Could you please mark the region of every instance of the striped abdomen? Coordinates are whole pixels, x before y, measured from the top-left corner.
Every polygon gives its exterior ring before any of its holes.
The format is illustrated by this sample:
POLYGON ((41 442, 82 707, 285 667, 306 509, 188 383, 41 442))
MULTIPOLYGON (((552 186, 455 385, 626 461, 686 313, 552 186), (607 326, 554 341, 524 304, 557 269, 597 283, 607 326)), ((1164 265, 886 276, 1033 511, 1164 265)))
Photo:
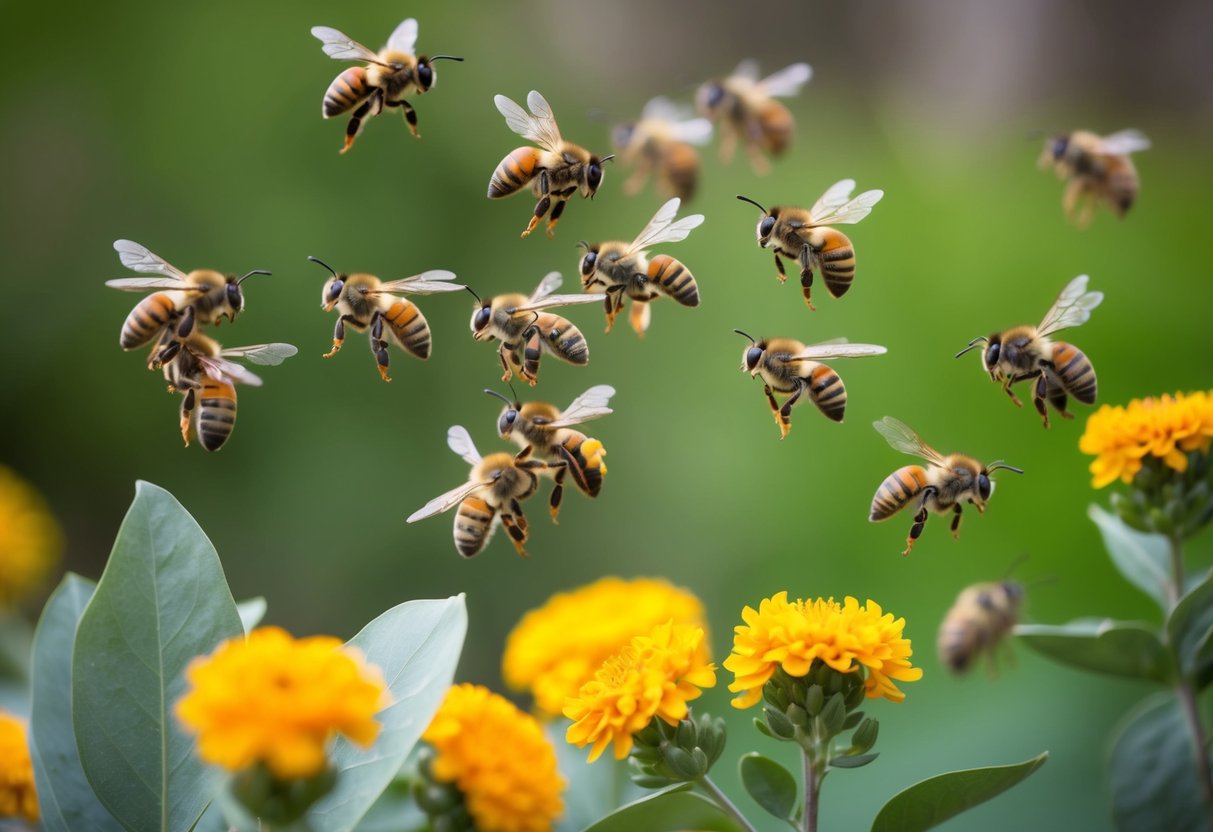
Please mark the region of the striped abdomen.
POLYGON ((607 452, 599 440, 587 437, 578 431, 569 430, 564 441, 552 448, 558 458, 566 462, 568 473, 582 492, 591 497, 596 497, 600 491, 607 468, 603 460, 607 452))
POLYGON ((236 392, 233 385, 206 377, 198 394, 199 402, 196 430, 200 442, 207 451, 216 451, 226 442, 233 430, 236 417, 236 392))
POLYGON ((566 319, 551 313, 541 313, 536 321, 543 342, 547 349, 559 358, 574 365, 584 365, 588 363, 588 345, 579 329, 566 319))
POLYGON ((133 308, 124 322, 120 336, 121 349, 130 350, 144 346, 156 337, 164 327, 176 318, 177 310, 173 299, 169 292, 156 292, 146 297, 133 308))
POLYGON ((418 358, 426 359, 430 356, 432 342, 430 328, 417 305, 406 299, 397 299, 383 316, 400 346, 418 358))
POLYGON ((849 290, 855 273, 855 253, 851 242, 847 236, 831 227, 815 229, 819 234, 822 242, 817 252, 823 279, 828 292, 835 298, 839 298, 849 290))
POLYGON ((1055 372, 1065 390, 1083 404, 1094 404, 1097 394, 1097 380, 1093 365, 1081 350, 1068 342, 1054 342, 1052 349, 1052 360, 1055 372))
POLYGON ((472 557, 481 551, 490 536, 495 510, 479 497, 469 496, 460 503, 454 522, 454 540, 457 551, 464 557, 472 557))
POLYGON ((500 198, 514 193, 529 183, 536 173, 541 152, 537 148, 523 146, 516 149, 506 156, 496 168, 490 181, 487 195, 491 199, 500 198))
POLYGON ((332 82, 325 93, 322 110, 324 118, 329 118, 343 113, 358 105, 370 94, 371 90, 367 83, 365 67, 351 67, 340 73, 332 82))
POLYGON ((677 260, 667 255, 657 255, 650 260, 647 271, 647 277, 658 285, 665 294, 685 306, 694 307, 699 305, 699 296, 697 284, 691 272, 677 260))
POLYGON ((1139 177, 1131 160, 1123 157, 1113 157, 1108 160, 1106 178, 1106 194, 1113 211, 1118 217, 1122 217, 1131 207, 1135 200, 1139 190, 1139 177))
POLYGON ((812 401, 827 418, 840 423, 843 419, 847 398, 845 387, 840 377, 829 367, 823 364, 815 364, 806 380, 812 401))
POLYGON ((927 471, 920 465, 909 465, 898 469, 888 476, 878 488, 871 503, 869 519, 874 522, 886 519, 907 505, 927 484, 927 471))
POLYGON ((684 202, 689 201, 695 194, 700 166, 699 152, 691 145, 681 142, 671 142, 664 148, 659 169, 662 183, 671 196, 677 196, 684 202))
POLYGON ((758 110, 757 117, 762 132, 764 148, 773 156, 777 156, 783 153, 790 144, 794 130, 794 121, 786 106, 776 101, 772 100, 767 102, 758 110))

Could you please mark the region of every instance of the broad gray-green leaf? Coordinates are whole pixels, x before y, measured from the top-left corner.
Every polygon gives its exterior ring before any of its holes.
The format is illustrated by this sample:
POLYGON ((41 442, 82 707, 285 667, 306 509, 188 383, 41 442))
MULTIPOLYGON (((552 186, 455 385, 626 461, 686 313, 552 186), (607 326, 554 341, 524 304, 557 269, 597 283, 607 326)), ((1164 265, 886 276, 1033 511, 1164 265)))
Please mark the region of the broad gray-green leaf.
POLYGON ((267 600, 263 597, 259 596, 236 603, 237 609, 244 632, 247 634, 259 625, 267 610, 267 600))
POLYGON ((664 791, 650 795, 623 806, 585 829, 584 832, 636 832, 641 829, 647 832, 672 832, 689 829, 700 830, 704 832, 740 832, 741 828, 734 819, 707 798, 688 790, 688 784, 680 784, 664 791))
POLYGON ((25 618, 15 613, 0 613, 0 708, 14 714, 26 715, 29 711, 30 675, 30 660, 33 631, 25 618))
POLYGON ((932 828, 973 807, 990 800, 1023 781, 1046 761, 1049 753, 1045 752, 1036 757, 1018 764, 948 772, 922 781, 907 788, 888 801, 878 814, 872 826, 872 832, 919 832, 932 828))
POLYGON ((1113 563, 1125 578, 1155 600, 1165 612, 1169 603, 1166 588, 1171 580, 1169 544, 1162 535, 1144 533, 1130 528, 1116 516, 1108 512, 1093 503, 1089 508, 1088 515, 1100 530, 1107 551, 1113 563))
POLYGON ((222 774, 196 758, 193 738, 184 734, 171 710, 186 688, 184 669, 194 657, 212 652, 221 641, 242 633, 241 623, 215 550, 197 523, 167 491, 142 481, 137 484, 135 499, 123 522, 107 566, 78 624, 72 663, 72 717, 81 763, 97 797, 127 830, 189 830, 209 802, 222 774))
POLYGON ((1157 631, 1139 622, 1118 622, 1111 619, 1081 619, 1062 625, 1018 625, 1014 632, 1019 639, 1040 653, 1077 668, 1124 677, 1167 682, 1175 672, 1172 663, 1157 631))
POLYGON ((355 828, 355 832, 424 832, 429 829, 429 822, 426 816, 413 799, 411 783, 403 780, 394 780, 380 796, 355 828))
POLYGON ((32 705, 30 727, 30 743, 43 831, 48 832, 113 832, 123 829, 97 799, 88 783, 79 759, 71 718, 71 662, 78 621, 95 588, 93 582, 69 572, 46 603, 35 632, 32 653, 32 705))
POLYGON ((1168 616, 1166 624, 1169 639, 1179 658, 1181 671, 1187 678, 1198 678, 1207 675, 1207 666, 1213 663, 1213 646, 1210 642, 1213 631, 1213 572, 1182 598, 1168 616))
POLYGON ((792 815, 797 803, 799 788, 793 775, 777 762, 758 753, 750 753, 741 757, 739 763, 740 776, 743 786, 754 801, 771 815, 782 820, 788 820, 792 815))

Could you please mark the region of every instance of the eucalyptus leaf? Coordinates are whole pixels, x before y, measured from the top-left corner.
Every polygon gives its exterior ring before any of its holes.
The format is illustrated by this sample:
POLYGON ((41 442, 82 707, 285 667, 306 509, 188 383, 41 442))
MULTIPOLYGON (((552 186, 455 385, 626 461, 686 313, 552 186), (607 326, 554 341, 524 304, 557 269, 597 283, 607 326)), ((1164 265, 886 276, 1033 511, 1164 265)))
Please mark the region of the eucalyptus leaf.
POLYGON ((739 764, 740 775, 743 786, 754 801, 771 815, 782 820, 791 818, 796 806, 799 790, 795 777, 785 768, 776 761, 757 753, 750 753, 741 757, 739 764))
POLYGON ((880 752, 873 752, 864 754, 848 755, 840 755, 830 759, 829 762, 830 767, 837 768, 857 768, 865 766, 873 761, 878 757, 880 752))
POLYGON ((1174 671, 1172 661, 1158 633, 1153 628, 1138 622, 1118 622, 1111 619, 1081 619, 1062 625, 1023 624, 1016 627, 1014 632, 1019 639, 1040 653, 1077 668, 1117 676, 1166 682, 1172 678, 1174 671))
POLYGON ((98 798, 124 827, 138 832, 180 830, 192 828, 211 799, 222 774, 196 757, 194 740, 183 732, 171 710, 186 690, 185 668, 194 657, 212 652, 219 643, 243 631, 215 549, 196 522, 167 491, 141 480, 98 586, 79 620, 73 653, 71 686, 73 724, 83 769, 98 798))
POLYGON ((1203 675, 1202 671, 1213 661, 1213 652, 1210 648, 1210 635, 1213 631, 1213 572, 1205 580, 1183 596, 1167 618, 1166 627, 1169 639, 1179 659, 1181 673, 1190 678, 1203 675))
POLYGON ((741 832, 741 828, 734 819, 707 798, 688 790, 689 784, 681 784, 665 791, 644 797, 620 808, 586 828, 584 832, 672 832, 689 829, 700 830, 704 832, 741 832))
POLYGON ((1118 517, 1106 511, 1093 503, 1089 508, 1088 515, 1100 530, 1107 551, 1114 565, 1128 581, 1154 599, 1165 612, 1169 605, 1167 587, 1171 581, 1169 544, 1162 535, 1144 533, 1130 528, 1118 517))
POLYGON ((954 771, 932 777, 911 786, 891 798, 880 811, 872 825, 872 832, 920 832, 934 827, 967 810, 996 797, 1024 780, 1046 761, 1049 752, 1018 764, 954 771))
POLYGON ((259 596, 236 603, 237 609, 244 632, 248 634, 260 624, 267 610, 267 602, 265 598, 259 596))

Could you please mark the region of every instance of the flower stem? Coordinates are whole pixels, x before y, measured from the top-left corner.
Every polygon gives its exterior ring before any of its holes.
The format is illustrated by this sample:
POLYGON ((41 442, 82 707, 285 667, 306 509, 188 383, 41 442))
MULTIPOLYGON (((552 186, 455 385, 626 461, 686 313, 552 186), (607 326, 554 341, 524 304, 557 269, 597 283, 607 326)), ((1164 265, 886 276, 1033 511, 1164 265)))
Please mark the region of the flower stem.
POLYGON ((1185 579, 1185 571, 1182 550, 1182 539, 1180 534, 1176 533, 1168 536, 1170 547, 1172 578, 1166 588, 1171 608, 1175 606, 1183 595, 1185 579))
POLYGON ((817 832, 817 828, 821 780, 818 776, 817 767, 814 761, 808 752, 802 749, 805 790, 805 802, 803 820, 803 832, 817 832))
POLYGON ((745 817, 736 806, 720 788, 713 782, 709 776, 705 775, 697 781, 697 782, 719 807, 734 819, 747 832, 756 832, 755 828, 745 817))

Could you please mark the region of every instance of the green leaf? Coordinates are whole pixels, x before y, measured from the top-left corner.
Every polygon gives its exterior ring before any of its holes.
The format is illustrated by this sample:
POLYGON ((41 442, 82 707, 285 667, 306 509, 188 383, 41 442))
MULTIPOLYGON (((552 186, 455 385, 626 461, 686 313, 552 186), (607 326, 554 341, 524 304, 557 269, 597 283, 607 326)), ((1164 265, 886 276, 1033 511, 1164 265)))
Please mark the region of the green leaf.
POLYGON ((1187 678, 1199 678, 1207 675, 1209 665, 1213 664, 1213 644, 1209 643, 1213 631, 1213 572, 1206 579, 1181 598, 1167 618, 1166 627, 1169 639, 1179 659, 1181 673, 1187 678))
POLYGON ((1046 761, 1049 752, 1045 752, 1036 757, 1018 764, 948 772, 922 781, 907 788, 888 801, 878 814, 872 826, 872 832, 920 832, 934 827, 966 810, 992 799, 1024 780, 1046 761))
POLYGON ((782 820, 790 819, 797 803, 799 788, 793 775, 777 762, 758 753, 750 753, 740 757, 739 766, 741 779, 743 786, 756 803, 773 816, 782 820))
POLYGON ((1018 625, 1014 632, 1018 639, 1044 655, 1078 668, 1116 676, 1165 682, 1172 678, 1174 671, 1171 659, 1158 633, 1152 628, 1139 622, 1120 622, 1109 619, 1079 619, 1064 625, 1018 625))
POLYGON ((24 715, 29 713, 30 679, 30 659, 33 633, 31 627, 24 617, 14 612, 6 613, 0 612, 0 708, 14 714, 24 715))
POLYGON ((428 819, 413 799, 411 783, 405 780, 397 779, 390 784, 355 828, 355 832, 421 832, 429 828, 428 819))
POLYGON ((236 603, 237 609, 244 632, 247 634, 257 627, 264 617, 267 610, 267 602, 265 598, 260 596, 236 603))
POLYGON ((649 832, 674 832, 678 830, 694 829, 706 832, 740 832, 741 826, 708 798, 688 790, 688 784, 681 784, 668 790, 641 798, 620 808, 586 828, 583 832, 635 832, 640 829, 649 832))
POLYGON ((135 499, 123 522, 105 571, 78 624, 72 662, 72 716, 81 762, 96 795, 116 819, 130 830, 189 830, 209 802, 222 774, 196 758, 193 739, 183 733, 171 710, 185 691, 184 667, 196 656, 210 652, 222 641, 243 632, 215 550, 197 523, 167 491, 142 481, 137 484, 135 499))
POLYGON ((364 750, 339 737, 329 758, 338 771, 337 786, 308 812, 310 828, 327 832, 347 832, 355 826, 397 774, 450 688, 466 634, 467 619, 464 595, 441 600, 416 600, 397 605, 372 621, 348 643, 362 651, 368 662, 382 669, 393 704, 377 716, 383 727, 373 747, 364 750))
POLYGON ((858 768, 866 765, 873 761, 878 757, 880 752, 873 752, 871 753, 852 755, 839 755, 829 760, 829 765, 834 768, 858 768))
POLYGON ((1143 533, 1130 528, 1118 517, 1109 513, 1096 504, 1089 506, 1088 515, 1100 530, 1107 551, 1113 563, 1126 579, 1155 600, 1165 612, 1169 604, 1166 588, 1170 581, 1170 556, 1168 541, 1161 535, 1143 533))
POLYGON ((1209 827, 1209 818, 1204 815, 1191 732, 1178 702, 1171 692, 1159 692, 1148 697, 1129 713, 1115 731, 1109 763, 1109 787, 1118 828, 1122 830, 1195 829, 1209 827))
POLYGON ((122 828, 97 799, 88 783, 81 765, 71 722, 71 659, 78 621, 95 588, 93 582, 69 572, 46 603, 35 631, 32 654, 32 705, 30 725, 30 743, 43 831, 48 832, 108 832, 122 828))

